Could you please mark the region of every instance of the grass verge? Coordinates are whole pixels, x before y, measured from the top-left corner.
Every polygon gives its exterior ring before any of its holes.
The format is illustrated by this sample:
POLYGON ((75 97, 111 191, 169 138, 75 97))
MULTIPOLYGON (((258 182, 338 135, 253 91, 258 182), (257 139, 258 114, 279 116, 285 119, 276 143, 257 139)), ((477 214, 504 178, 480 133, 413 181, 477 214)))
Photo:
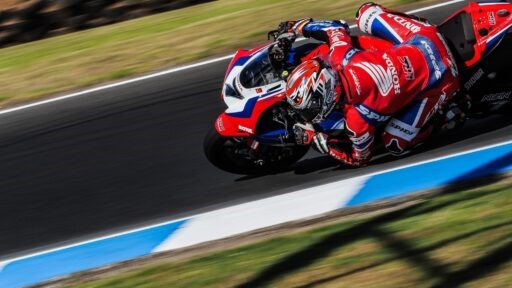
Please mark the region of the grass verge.
MULTIPOLYGON (((265 41, 266 32, 274 28, 281 20, 311 17, 327 19, 353 19, 355 10, 363 2, 359 0, 303 0, 299 6, 294 0, 220 0, 204 4, 107 26, 7 48, 0 50, 0 105, 5 106, 11 104, 28 101, 55 93, 92 85, 147 72, 171 65, 175 65, 230 52, 237 48, 251 46, 265 41)), ((384 0, 378 2, 394 8, 413 0, 384 0)), ((435 2, 439 0, 422 0, 415 3, 435 2)))
POLYGON ((321 287, 459 287, 463 285, 470 287, 510 287, 512 282, 512 188, 510 179, 505 182, 455 193, 446 193, 432 199, 381 215, 354 220, 346 220, 304 232, 273 238, 262 242, 191 259, 149 265, 93 282, 77 284, 71 287, 91 288, 96 287, 321 287))

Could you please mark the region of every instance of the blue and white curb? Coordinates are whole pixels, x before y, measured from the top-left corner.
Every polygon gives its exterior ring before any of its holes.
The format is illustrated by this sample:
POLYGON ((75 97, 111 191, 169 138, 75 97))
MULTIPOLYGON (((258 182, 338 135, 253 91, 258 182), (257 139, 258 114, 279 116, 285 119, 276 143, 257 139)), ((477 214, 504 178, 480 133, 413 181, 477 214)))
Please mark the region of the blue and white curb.
POLYGON ((385 198, 407 194, 409 193, 447 185, 463 181, 496 174, 504 173, 512 170, 512 140, 504 143, 486 147, 471 151, 459 153, 445 158, 435 159, 420 163, 417 163, 396 169, 380 172, 369 177, 360 191, 348 202, 347 206, 353 206, 385 198))
POLYGON ((44 252, 3 263, 3 268, 0 273, 0 287, 14 287, 32 284, 52 278, 59 275, 63 275, 94 267, 100 266, 118 261, 136 258, 146 255, 152 251, 158 244, 164 241, 186 222, 182 220, 134 232, 117 235, 80 244, 44 252))
POLYGON ((160 252, 189 246, 213 240, 220 239, 250 231, 287 222, 310 217, 336 210, 346 205, 350 200, 364 185, 365 177, 357 177, 340 182, 331 183, 290 193, 255 201, 218 210, 191 218, 185 226, 163 242, 154 251, 160 252), (342 193, 339 192, 342 186, 342 193))
POLYGON ((0 262, 0 287, 16 287, 33 284, 67 274, 139 257, 153 253, 172 250, 227 237, 286 222, 313 217, 343 208, 400 195, 494 174, 512 171, 512 141, 436 159, 349 179, 338 181, 277 196, 225 208, 189 217, 76 244, 0 262))

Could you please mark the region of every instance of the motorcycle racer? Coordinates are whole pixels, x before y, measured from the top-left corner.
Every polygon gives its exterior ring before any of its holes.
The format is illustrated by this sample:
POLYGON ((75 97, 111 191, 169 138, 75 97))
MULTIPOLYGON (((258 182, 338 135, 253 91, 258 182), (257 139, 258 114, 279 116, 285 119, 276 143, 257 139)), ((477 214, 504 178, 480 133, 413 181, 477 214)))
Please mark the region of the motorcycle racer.
POLYGON ((392 42, 395 46, 385 51, 361 51, 352 46, 348 25, 341 21, 315 21, 308 19, 285 22, 289 29, 280 39, 294 39, 295 35, 300 35, 329 43, 330 49, 329 58, 308 60, 298 66, 288 77, 286 91, 288 103, 305 115, 307 123, 294 125, 297 142, 304 144, 315 143, 316 149, 352 166, 363 166, 371 159, 374 147, 376 130, 382 129, 382 139, 387 150, 396 155, 405 153, 428 137, 433 129, 431 118, 449 101, 459 88, 459 78, 455 62, 446 43, 435 27, 423 19, 394 11, 373 3, 365 3, 356 14, 357 24, 362 31, 392 42), (344 141, 342 137, 334 137, 315 131, 314 125, 324 121, 335 109, 343 112, 345 119, 345 129, 349 142, 344 141))

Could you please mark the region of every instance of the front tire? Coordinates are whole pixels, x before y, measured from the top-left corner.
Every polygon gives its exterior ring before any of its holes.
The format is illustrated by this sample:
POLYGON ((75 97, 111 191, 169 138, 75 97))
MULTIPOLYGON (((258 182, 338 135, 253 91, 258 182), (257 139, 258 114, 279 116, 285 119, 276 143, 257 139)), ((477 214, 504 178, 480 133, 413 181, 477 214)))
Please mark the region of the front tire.
POLYGON ((210 162, 219 169, 235 174, 252 175, 259 175, 279 172, 284 170, 296 162, 306 154, 309 148, 308 146, 301 146, 297 145, 289 147, 285 147, 265 145, 259 149, 259 155, 255 155, 248 146, 246 138, 240 137, 225 137, 221 135, 213 128, 206 136, 204 140, 203 147, 205 155, 210 162))

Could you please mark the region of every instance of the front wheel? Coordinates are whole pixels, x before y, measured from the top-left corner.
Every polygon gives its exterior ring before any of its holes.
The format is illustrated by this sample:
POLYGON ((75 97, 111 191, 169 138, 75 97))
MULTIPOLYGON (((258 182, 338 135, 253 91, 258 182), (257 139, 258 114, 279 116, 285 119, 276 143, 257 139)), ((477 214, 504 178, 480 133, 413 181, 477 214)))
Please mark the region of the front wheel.
POLYGON ((215 166, 220 169, 231 173, 248 175, 261 174, 265 174, 282 171, 286 169, 305 155, 310 147, 306 146, 294 145, 285 147, 261 144, 256 151, 250 148, 248 139, 244 137, 225 137, 221 135, 213 128, 206 136, 203 144, 204 152, 208 160, 215 166))

